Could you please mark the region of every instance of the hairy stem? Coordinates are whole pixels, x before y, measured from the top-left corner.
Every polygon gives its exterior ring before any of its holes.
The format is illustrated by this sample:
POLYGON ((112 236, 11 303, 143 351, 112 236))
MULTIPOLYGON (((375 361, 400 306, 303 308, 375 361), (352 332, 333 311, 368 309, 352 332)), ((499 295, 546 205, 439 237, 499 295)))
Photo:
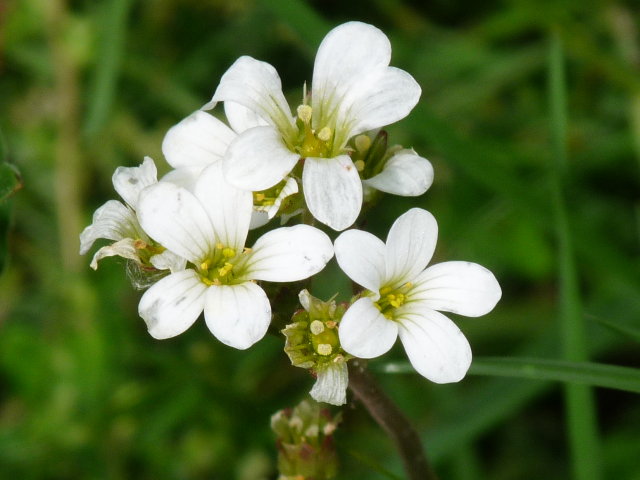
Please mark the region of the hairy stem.
POLYGON ((349 361, 349 387, 366 408, 374 419, 394 442, 403 462, 408 480, 437 480, 437 476, 431 468, 426 456, 419 436, 409 421, 394 403, 380 387, 373 376, 366 368, 366 364, 359 360, 349 361))

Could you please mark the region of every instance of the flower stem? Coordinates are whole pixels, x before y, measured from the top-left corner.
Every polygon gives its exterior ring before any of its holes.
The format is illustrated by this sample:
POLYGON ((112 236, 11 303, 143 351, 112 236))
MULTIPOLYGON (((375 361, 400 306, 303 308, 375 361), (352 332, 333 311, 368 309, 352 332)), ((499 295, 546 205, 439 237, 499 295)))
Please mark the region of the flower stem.
POLYGON ((409 421, 390 398, 380 387, 373 376, 366 368, 366 363, 358 359, 348 362, 349 370, 349 388, 362 403, 373 418, 394 442, 403 462, 408 480, 437 480, 437 476, 431 468, 426 456, 419 436, 409 421))

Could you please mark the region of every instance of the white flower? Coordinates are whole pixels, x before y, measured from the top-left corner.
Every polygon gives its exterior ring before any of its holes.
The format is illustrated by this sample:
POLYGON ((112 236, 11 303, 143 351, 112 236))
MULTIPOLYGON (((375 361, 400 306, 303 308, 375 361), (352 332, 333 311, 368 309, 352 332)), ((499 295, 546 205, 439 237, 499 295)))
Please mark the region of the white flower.
POLYGON ((240 188, 256 191, 267 189, 281 181, 293 170, 295 175, 301 176, 306 203, 314 217, 336 230, 343 230, 355 221, 361 209, 363 191, 360 177, 348 153, 347 142, 355 135, 393 123, 405 117, 416 104, 420 95, 420 87, 408 73, 389 65, 391 50, 388 38, 377 28, 360 22, 349 22, 334 28, 325 38, 319 47, 315 62, 312 82, 311 105, 303 104, 296 109, 297 119, 293 116, 282 92, 280 77, 271 65, 246 56, 239 58, 223 76, 211 102, 203 108, 213 108, 218 101, 232 104, 235 117, 251 120, 255 126, 247 129, 231 142, 224 159, 225 174, 229 182, 240 188), (294 170, 300 158, 304 159, 302 168, 294 170))
POLYGON ((413 366, 420 374, 437 383, 457 382, 464 377, 471 363, 471 350, 467 340, 455 324, 439 311, 449 312, 472 317, 481 316, 492 310, 501 296, 500 286, 492 273, 480 265, 466 262, 445 262, 425 268, 433 255, 437 238, 437 223, 433 216, 425 210, 414 208, 399 217, 390 229, 386 245, 376 237, 364 231, 350 230, 341 234, 335 242, 335 254, 340 267, 353 280, 368 290, 363 297, 357 300, 343 316, 339 331, 340 342, 344 350, 359 358, 374 358, 387 352, 394 344, 398 335, 413 366))
POLYGON ((176 336, 190 327, 203 311, 207 326, 221 342, 239 349, 246 349, 264 336, 271 318, 271 308, 265 291, 253 281, 258 280, 285 282, 304 279, 320 271, 333 255, 332 244, 326 234, 310 226, 301 225, 273 230, 262 236, 251 249, 244 249, 252 211, 252 192, 235 189, 225 182, 221 172, 221 164, 217 162, 206 168, 197 181, 193 192, 170 183, 161 182, 142 192, 138 208, 140 223, 153 239, 190 261, 187 269, 167 276, 151 287, 140 300, 139 314, 146 321, 151 336, 160 339, 176 336))
MULTIPOLYGON (((225 106, 225 111, 233 129, 215 117, 200 110, 194 112, 168 130, 163 140, 162 151, 167 161, 174 169, 165 175, 162 180, 171 182, 192 190, 202 171, 208 166, 222 160, 228 147, 240 132, 257 125, 255 118, 252 118, 248 111, 239 105, 228 102, 225 106)), ((258 191, 254 197, 255 203, 251 228, 256 228, 265 224, 274 217, 287 197, 298 192, 298 184, 293 178, 289 177, 265 194, 258 191)))
POLYGON ((155 245, 141 227, 136 216, 136 210, 140 193, 145 187, 157 183, 157 171, 153 160, 146 156, 143 162, 139 167, 118 167, 112 178, 114 187, 125 203, 114 200, 110 200, 95 211, 92 224, 85 228, 80 236, 80 254, 87 253, 95 241, 100 238, 112 240, 115 242, 98 250, 91 261, 91 267, 96 270, 99 262, 102 258, 113 256, 119 256, 132 260, 141 265, 148 263, 159 269, 180 270, 184 265, 184 261, 169 251, 155 245))

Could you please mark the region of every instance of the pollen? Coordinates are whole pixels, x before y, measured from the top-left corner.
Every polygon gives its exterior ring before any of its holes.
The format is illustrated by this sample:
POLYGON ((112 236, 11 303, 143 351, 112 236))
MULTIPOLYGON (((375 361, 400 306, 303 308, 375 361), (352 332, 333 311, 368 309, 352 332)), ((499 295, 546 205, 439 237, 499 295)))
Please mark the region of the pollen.
POLYGON ((324 142, 328 142, 331 138, 332 134, 332 132, 330 128, 325 126, 318 132, 317 137, 320 140, 324 142))
POLYGON ((317 351, 319 355, 327 356, 331 354, 333 350, 332 346, 330 344, 326 344, 322 343, 324 344, 319 344, 317 347, 317 351))
POLYGON ((226 258, 231 258, 235 256, 236 254, 235 250, 231 248, 227 247, 222 250, 222 255, 226 258))
POLYGON ((363 160, 359 159, 354 162, 354 164, 358 172, 362 172, 363 171, 365 167, 365 163, 363 160))
POLYGON ((298 118, 305 124, 309 124, 311 120, 312 114, 312 107, 308 105, 301 105, 297 107, 298 118))
POLYGON ((311 322, 310 327, 311 332, 315 335, 318 335, 325 331, 325 326, 322 321, 317 320, 313 320, 315 321, 311 322))
POLYGON ((205 261, 200 264, 200 269, 204 271, 208 271, 209 267, 209 260, 205 261))
POLYGON ((218 272, 221 277, 227 275, 233 268, 233 264, 229 263, 230 262, 225 262, 224 266, 218 269, 218 272))

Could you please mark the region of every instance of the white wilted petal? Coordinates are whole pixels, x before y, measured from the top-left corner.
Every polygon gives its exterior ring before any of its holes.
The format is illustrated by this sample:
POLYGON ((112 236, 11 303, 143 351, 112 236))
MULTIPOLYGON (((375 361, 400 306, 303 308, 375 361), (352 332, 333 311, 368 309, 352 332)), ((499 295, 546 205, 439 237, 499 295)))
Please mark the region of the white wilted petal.
POLYGON ((436 383, 448 383, 460 381, 465 375, 471 363, 472 354, 468 341, 460 330, 452 321, 442 314, 433 310, 422 308, 424 309, 406 311, 398 318, 399 330, 399 336, 412 366, 423 376, 436 383))
POLYGON ((210 219, 198 199, 191 193, 185 189, 168 182, 161 182, 146 189, 141 193, 138 208, 138 217, 143 228, 152 238, 165 247, 188 260, 197 264, 208 255, 211 247, 212 240, 216 238, 210 219))
POLYGON ((349 156, 343 155, 331 159, 319 158, 306 158, 302 177, 304 194, 309 210, 316 219, 337 231, 341 231, 350 226, 356 221, 361 209, 363 197, 362 184, 358 172, 349 156))
POLYGON ((106 257, 117 256, 135 261, 140 263, 140 259, 138 254, 138 250, 135 246, 135 240, 131 238, 125 238, 115 242, 110 245, 105 246, 99 249, 94 255, 90 264, 92 269, 97 270, 99 261, 106 257))
POLYGON ((346 311, 340 323, 339 330, 340 344, 345 351, 359 358, 375 358, 387 352, 394 344, 398 335, 398 324, 384 317, 374 305, 370 298, 365 297, 358 300, 346 311))
POLYGON ((143 163, 137 167, 118 167, 111 178, 115 189, 122 199, 135 210, 138 200, 139 193, 148 186, 157 183, 157 170, 153 160, 149 157, 145 157, 143 163))
POLYGON ((411 292, 411 299, 433 310, 445 311, 470 317, 475 317, 484 315, 493 309, 501 297, 501 288, 492 272, 475 263, 459 261, 451 261, 430 266, 415 279, 413 288, 411 292))
POLYGON ((277 130, 269 126, 252 128, 244 132, 233 141, 225 155, 224 164, 224 171, 227 181, 238 188, 255 191, 265 190, 275 185, 287 176, 299 160, 299 155, 290 151, 284 143, 277 130))
POLYGON ((157 339, 164 339, 176 336, 184 332, 196 321, 203 309, 205 301, 204 294, 207 288, 205 284, 201 282, 195 270, 187 269, 170 275, 162 279, 149 288, 142 297, 139 304, 139 314, 145 321, 151 336, 157 339))
POLYGON ((348 372, 346 362, 340 362, 323 365, 316 370, 317 379, 310 392, 311 397, 317 401, 327 403, 338 406, 342 405, 346 403, 346 390, 348 386, 348 372))
POLYGON ((381 240, 368 232, 352 229, 341 233, 335 241, 335 251, 336 259, 341 269, 355 282, 376 294, 384 282, 386 269, 385 258, 385 245, 381 240))
POLYGON ((241 284, 214 286, 209 287, 206 294, 206 301, 204 309, 206 324, 215 337, 226 345, 243 350, 249 347, 261 339, 265 334, 271 319, 271 309, 268 298, 262 288, 251 282, 246 282, 241 284))
POLYGON ((307 225, 298 225, 291 227, 283 227, 267 232, 253 246, 245 267, 244 278, 280 282, 296 281, 308 278, 323 269, 333 255, 333 246, 328 236, 320 230, 307 225))
POLYGON ((236 136, 235 132, 222 122, 208 113, 198 110, 193 113, 171 128, 165 136, 162 145, 162 151, 168 162, 173 168, 186 167, 198 167, 202 168, 212 163, 222 159, 228 146, 236 136))
POLYGON ((424 269, 431 259, 434 252, 437 240, 437 223, 432 214, 425 210, 414 207, 402 215, 395 221, 391 228, 387 238, 386 246, 387 278, 393 281, 409 282, 424 269))
POLYGON ((136 238, 139 234, 139 224, 133 211, 120 202, 115 200, 110 200, 100 207, 94 212, 92 224, 86 227, 80 235, 80 254, 86 254, 96 240, 101 238, 116 241, 126 238, 136 238))
POLYGON ((426 159, 416 154, 413 150, 407 149, 403 149, 392 156, 385 164, 382 172, 368 179, 362 180, 365 185, 387 193, 403 196, 419 196, 426 192, 433 182, 434 174, 433 168, 430 162, 426 159))

